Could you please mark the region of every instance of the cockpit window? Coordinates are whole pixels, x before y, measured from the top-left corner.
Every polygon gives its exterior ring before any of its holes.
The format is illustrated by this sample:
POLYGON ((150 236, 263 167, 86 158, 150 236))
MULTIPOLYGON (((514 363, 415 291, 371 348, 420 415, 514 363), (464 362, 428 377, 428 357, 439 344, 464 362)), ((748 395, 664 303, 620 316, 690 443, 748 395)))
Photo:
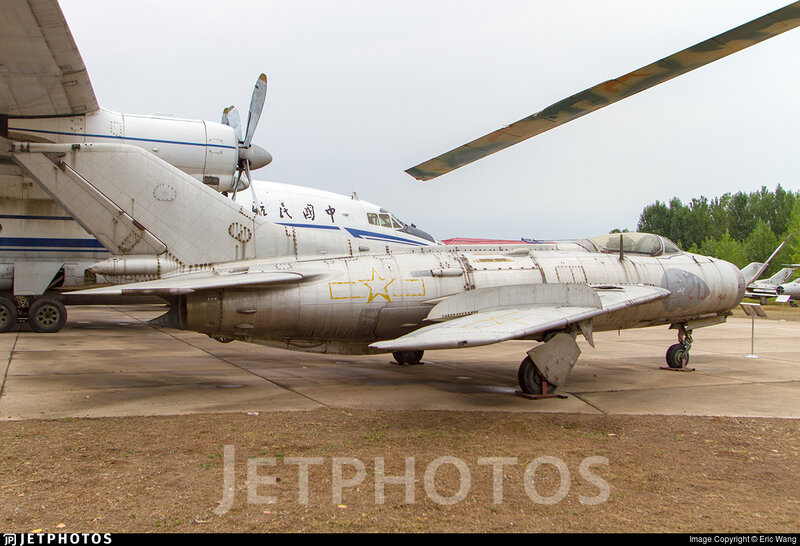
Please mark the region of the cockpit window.
POLYGON ((622 242, 622 249, 623 253, 629 253, 656 256, 667 254, 674 254, 682 252, 674 243, 667 239, 658 235, 645 233, 615 233, 591 238, 588 240, 595 245, 600 252, 615 253, 620 253, 620 242, 622 242))
POLYGON ((391 216, 389 214, 385 213, 381 213, 380 215, 379 213, 380 225, 383 227, 392 228, 391 216))
POLYGON ((379 213, 367 213, 367 219, 369 224, 396 230, 431 242, 436 244, 436 240, 430 235, 412 225, 406 224, 384 209, 380 209, 379 213))
POLYGON ((673 254, 683 252, 673 242, 668 239, 661 237, 662 241, 664 244, 664 254, 673 254))
POLYGON ((391 213, 385 212, 378 213, 367 213, 367 219, 369 224, 383 227, 391 229, 400 230, 404 228, 407 225, 395 218, 391 213))

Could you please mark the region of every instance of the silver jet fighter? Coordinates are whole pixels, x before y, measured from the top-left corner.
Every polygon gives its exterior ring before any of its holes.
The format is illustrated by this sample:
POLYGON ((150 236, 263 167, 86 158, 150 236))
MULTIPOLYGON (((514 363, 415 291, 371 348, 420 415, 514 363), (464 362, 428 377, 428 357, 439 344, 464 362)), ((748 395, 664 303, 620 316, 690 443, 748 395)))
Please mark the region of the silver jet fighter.
POLYGON ((12 158, 92 234, 113 252, 134 251, 171 260, 174 272, 156 280, 84 291, 96 295, 152 294, 171 299, 172 307, 160 324, 202 332, 220 341, 240 340, 296 350, 338 354, 393 352, 399 363, 418 363, 424 350, 476 346, 519 338, 545 342, 529 351, 518 372, 521 390, 532 395, 564 383, 580 352, 575 337, 582 335, 593 345, 593 331, 671 324, 678 329, 679 342, 666 353, 669 365, 678 369, 687 363, 693 328, 721 323, 742 298, 746 283, 737 267, 717 259, 685 253, 663 237, 646 234, 614 234, 568 244, 409 247, 374 241, 355 247, 352 239, 338 232, 302 233, 254 214, 138 147, 104 144, 60 145, 24 143, 11 145, 12 158))
POLYGON ((795 302, 800 301, 800 279, 796 279, 793 281, 788 283, 780 284, 776 289, 777 296, 786 295, 790 296, 790 302, 793 306, 797 306, 795 302))
MULTIPOLYGON (((667 350, 667 364, 678 369, 687 364, 694 328, 722 323, 743 297, 747 282, 739 269, 722 260, 686 253, 662 237, 646 234, 608 235, 568 244, 410 247, 392 242, 357 241, 338 230, 301 231, 290 225, 279 225, 224 197, 146 150, 124 144, 49 144, 8 142, 8 155, 111 253, 169 261, 157 280, 85 291, 97 295, 153 294, 170 299, 172 307, 159 324, 203 332, 220 341, 240 340, 304 351, 340 354, 393 352, 399 363, 416 363, 426 349, 478 346, 513 339, 537 341, 520 365, 518 377, 522 391, 533 395, 563 384, 579 356, 578 334, 593 344, 593 331, 670 324, 678 331, 678 342, 667 350)), ((800 25, 800 1, 627 75, 596 86, 414 170, 415 177, 430 178, 800 25)))
POLYGON ((783 268, 770 278, 761 280, 754 281, 748 285, 745 296, 746 297, 760 300, 762 305, 767 304, 767 298, 774 297, 782 294, 778 292, 779 287, 785 283, 793 274, 797 267, 794 263, 792 266, 783 268))

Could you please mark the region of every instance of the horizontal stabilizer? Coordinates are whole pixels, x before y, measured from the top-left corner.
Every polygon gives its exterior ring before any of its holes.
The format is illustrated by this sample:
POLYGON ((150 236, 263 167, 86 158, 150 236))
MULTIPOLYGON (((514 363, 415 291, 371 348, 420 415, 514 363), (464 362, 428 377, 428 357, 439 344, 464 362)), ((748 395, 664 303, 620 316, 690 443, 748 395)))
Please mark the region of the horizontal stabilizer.
POLYGON ((562 330, 573 324, 598 316, 666 297, 670 294, 668 290, 654 286, 628 285, 609 287, 594 287, 578 284, 542 284, 495 287, 470 291, 456 295, 436 305, 428 316, 428 320, 444 320, 393 340, 372 343, 369 347, 388 351, 444 349, 476 346, 523 338, 542 332, 562 330), (459 318, 446 318, 461 315, 459 318))

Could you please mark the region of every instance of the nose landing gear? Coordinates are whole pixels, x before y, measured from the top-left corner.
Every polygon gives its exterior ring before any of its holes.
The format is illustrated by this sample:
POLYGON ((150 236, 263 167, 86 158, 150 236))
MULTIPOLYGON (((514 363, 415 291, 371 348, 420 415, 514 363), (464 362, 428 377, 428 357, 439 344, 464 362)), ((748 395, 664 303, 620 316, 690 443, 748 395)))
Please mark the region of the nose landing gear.
POLYGON ((678 330, 678 343, 669 347, 666 353, 666 362, 669 367, 661 367, 664 369, 678 371, 695 371, 687 367, 689 360, 689 353, 692 343, 692 330, 688 329, 685 323, 670 326, 678 330))

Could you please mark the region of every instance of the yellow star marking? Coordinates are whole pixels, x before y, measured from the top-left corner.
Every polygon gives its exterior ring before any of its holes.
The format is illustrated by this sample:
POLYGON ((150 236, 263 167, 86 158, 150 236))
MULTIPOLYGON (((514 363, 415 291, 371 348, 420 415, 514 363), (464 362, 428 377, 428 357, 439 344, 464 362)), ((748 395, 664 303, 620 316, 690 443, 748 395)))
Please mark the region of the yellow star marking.
POLYGON ((368 298, 368 302, 372 302, 375 298, 379 296, 383 297, 386 301, 391 303, 391 298, 389 294, 389 286, 394 282, 394 278, 388 281, 388 282, 377 274, 374 268, 372 270, 372 278, 370 279, 358 280, 370 289, 370 294, 368 298))

